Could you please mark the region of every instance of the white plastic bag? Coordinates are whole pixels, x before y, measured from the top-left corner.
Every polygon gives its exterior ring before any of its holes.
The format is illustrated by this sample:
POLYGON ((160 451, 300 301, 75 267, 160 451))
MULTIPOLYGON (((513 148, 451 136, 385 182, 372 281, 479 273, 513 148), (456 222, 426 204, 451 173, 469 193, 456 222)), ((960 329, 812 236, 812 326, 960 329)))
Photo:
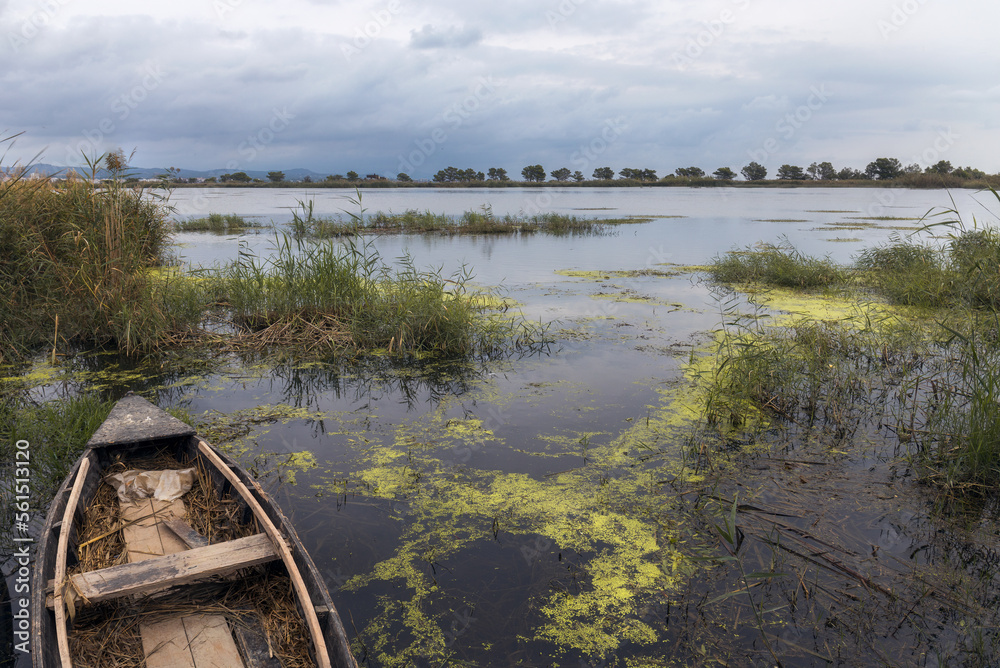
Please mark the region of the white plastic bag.
POLYGON ((116 488, 121 503, 128 503, 151 497, 164 501, 171 501, 179 498, 189 491, 193 484, 196 468, 190 468, 181 470, 147 471, 129 470, 119 474, 113 474, 107 478, 108 482, 116 488))

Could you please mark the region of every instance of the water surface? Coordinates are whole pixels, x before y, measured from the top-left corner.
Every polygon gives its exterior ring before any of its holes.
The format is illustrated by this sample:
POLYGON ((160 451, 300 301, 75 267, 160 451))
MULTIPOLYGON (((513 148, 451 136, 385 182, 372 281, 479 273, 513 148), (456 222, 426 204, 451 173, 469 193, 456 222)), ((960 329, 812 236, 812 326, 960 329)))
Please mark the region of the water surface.
MULTIPOLYGON (((735 586, 700 556, 703 548, 721 556, 710 517, 679 505, 704 491, 706 478, 686 478, 681 463, 691 455, 691 426, 700 408, 684 390, 692 354, 704 350, 724 307, 697 273, 628 276, 616 272, 702 264, 732 248, 786 241, 802 251, 848 263, 855 252, 920 226, 915 220, 859 220, 863 218, 920 218, 932 208, 953 205, 947 191, 814 189, 555 188, 488 190, 373 189, 362 194, 367 212, 415 209, 455 215, 488 205, 498 215, 548 211, 598 217, 652 216, 651 222, 619 227, 602 236, 380 236, 371 243, 388 262, 407 253, 418 267, 473 268, 477 283, 505 291, 529 318, 552 323, 552 347, 525 357, 462 365, 415 361, 403 365, 387 360, 262 363, 229 358, 204 371, 171 370, 159 381, 161 402, 183 407, 210 423, 221 415, 247 417, 244 435, 223 445, 257 472, 288 513, 328 583, 360 657, 371 666, 488 665, 646 665, 672 656, 681 666, 697 659, 698 645, 725 637, 720 654, 743 666, 768 659, 742 599, 715 598, 735 586)), ((819 475, 794 465, 749 464, 736 486, 766 502, 790 504, 788 489, 816 478, 797 498, 796 517, 824 511, 837 514, 838 548, 859 556, 879 544, 882 558, 907 564, 918 545, 934 544, 940 555, 925 557, 937 566, 951 559, 950 546, 934 539, 924 495, 904 481, 887 482, 870 448, 859 448, 819 475)), ((355 210, 343 190, 181 189, 170 198, 178 218, 230 212, 285 223, 298 199, 312 199, 319 216, 355 210)), ((232 238, 187 232, 176 237, 179 254, 188 267, 209 266, 235 258, 240 242, 265 255, 273 242, 268 232, 232 238)), ((778 629, 786 665, 823 665, 816 635, 778 629)), ((907 624, 894 643, 907 664, 921 665, 909 650, 927 657, 928 639, 907 624)), ((824 615, 855 614, 848 594, 824 598, 824 615)), ((965 215, 982 212, 972 194, 954 194, 965 215)), ((940 636, 951 643, 957 631, 950 626, 940 636)), ((908 577, 904 567, 882 578, 908 577)), ((804 451, 788 458, 810 460, 804 451)))

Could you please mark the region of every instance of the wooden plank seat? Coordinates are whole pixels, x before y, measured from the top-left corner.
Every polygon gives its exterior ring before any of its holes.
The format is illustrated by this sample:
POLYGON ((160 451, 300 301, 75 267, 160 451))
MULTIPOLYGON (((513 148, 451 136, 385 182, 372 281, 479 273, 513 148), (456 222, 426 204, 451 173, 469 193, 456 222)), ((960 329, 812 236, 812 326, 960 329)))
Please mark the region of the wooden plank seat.
POLYGON ((213 576, 228 574, 241 569, 273 561, 279 558, 269 535, 261 533, 249 537, 183 551, 74 575, 69 578, 71 585, 78 593, 83 602, 96 603, 123 596, 146 594, 169 587, 187 584, 213 576))

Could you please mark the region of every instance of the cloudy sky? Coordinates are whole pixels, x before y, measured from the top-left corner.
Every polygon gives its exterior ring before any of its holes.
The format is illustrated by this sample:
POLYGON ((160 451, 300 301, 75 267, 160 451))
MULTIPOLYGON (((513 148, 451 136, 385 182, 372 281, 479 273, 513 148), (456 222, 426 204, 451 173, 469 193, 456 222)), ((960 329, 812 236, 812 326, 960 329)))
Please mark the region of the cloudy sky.
POLYGON ((578 169, 589 177, 597 166, 655 168, 661 176, 683 166, 740 168, 753 159, 769 167, 825 161, 858 168, 883 155, 924 165, 941 160, 1000 172, 1000 49, 995 45, 1000 3, 989 0, 521 0, 481 3, 459 0, 173 0, 169 3, 108 0, 0 0, 0 133, 22 133, 4 159, 5 165, 43 153, 40 161, 62 165, 80 164, 80 156, 122 147, 137 166, 245 170, 308 168, 323 173, 372 172, 428 178, 445 166, 506 169, 513 175, 529 164, 578 169))

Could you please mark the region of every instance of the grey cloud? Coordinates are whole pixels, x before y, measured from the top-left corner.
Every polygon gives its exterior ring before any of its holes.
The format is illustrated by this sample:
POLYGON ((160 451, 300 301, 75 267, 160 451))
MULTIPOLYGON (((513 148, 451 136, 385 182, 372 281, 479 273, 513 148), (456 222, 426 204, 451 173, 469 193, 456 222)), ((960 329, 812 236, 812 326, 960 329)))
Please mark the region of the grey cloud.
POLYGON ((957 33, 932 50, 904 43, 887 50, 882 40, 776 38, 764 28, 736 27, 706 46, 692 67, 678 68, 670 57, 691 37, 688 23, 674 28, 651 1, 514 0, 504 5, 476 5, 463 0, 430 0, 417 6, 407 3, 386 30, 357 45, 341 25, 310 25, 306 3, 290 0, 290 18, 302 9, 303 20, 270 25, 267 12, 252 3, 242 3, 239 27, 217 21, 211 12, 157 20, 134 11, 129 16, 81 16, 74 2, 63 5, 68 15, 43 29, 19 51, 6 50, 0 77, 0 117, 9 133, 25 131, 8 159, 28 158, 47 145, 46 161, 57 163, 76 148, 138 148, 136 165, 174 165, 195 169, 222 168, 232 159, 247 168, 396 173, 399 162, 439 129, 446 137, 411 175, 425 179, 449 164, 480 169, 498 165, 515 174, 526 164, 572 167, 572 154, 595 138, 607 120, 624 116, 630 128, 600 156, 601 166, 645 166, 666 174, 678 166, 699 165, 709 171, 725 163, 737 170, 772 136, 782 140, 776 163, 865 162, 872 152, 894 152, 904 161, 934 138, 935 129, 953 126, 964 136, 948 159, 993 171, 999 166, 991 151, 1000 99, 980 72, 996 69, 1000 56, 986 55, 975 69, 966 66, 957 33), (832 96, 789 138, 776 125, 809 100, 812 87, 826 85, 832 96), (269 128, 276 111, 295 116, 277 133, 269 128), (482 77, 497 83, 489 96, 473 96, 482 77), (345 43, 358 47, 349 61, 341 51, 345 43), (488 26, 489 44, 476 26, 488 26), (163 75, 148 81, 150 66, 163 75), (561 19, 550 23, 545 12, 555 12, 561 19), (256 138, 261 147, 241 151, 256 138))
POLYGON ((468 27, 460 28, 456 26, 451 26, 442 30, 428 24, 419 29, 411 31, 410 47, 417 49, 453 48, 465 48, 477 44, 482 41, 483 36, 482 31, 474 27, 468 27))

